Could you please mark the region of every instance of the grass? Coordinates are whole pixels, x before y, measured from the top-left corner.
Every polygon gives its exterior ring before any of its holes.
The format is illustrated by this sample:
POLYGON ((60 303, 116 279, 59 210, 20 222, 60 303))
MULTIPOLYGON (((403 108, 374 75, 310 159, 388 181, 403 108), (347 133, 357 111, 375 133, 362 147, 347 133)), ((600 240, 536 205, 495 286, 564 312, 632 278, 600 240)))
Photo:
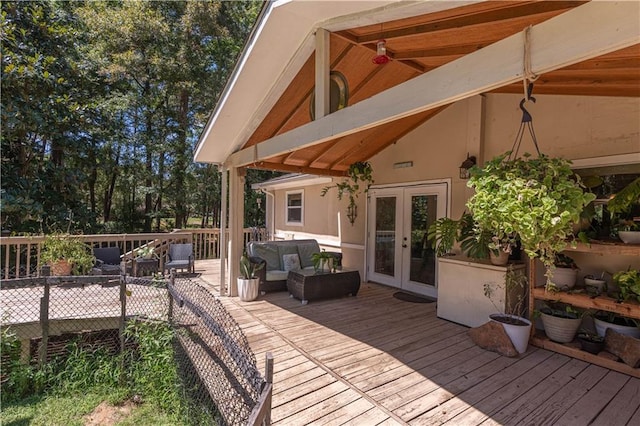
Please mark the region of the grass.
POLYGON ((118 425, 162 425, 211 424, 212 420, 199 406, 191 405, 186 398, 188 390, 183 387, 180 380, 173 347, 174 332, 167 323, 140 321, 130 321, 126 327, 125 336, 136 350, 125 350, 122 354, 112 355, 103 349, 92 347, 82 347, 76 342, 69 344, 66 357, 47 364, 43 369, 19 364, 18 357, 20 352, 19 343, 10 330, 2 330, 2 352, 11 355, 11 363, 3 363, 3 373, 9 379, 2 383, 2 405, 0 413, 0 424, 13 426, 26 425, 84 425, 84 417, 92 413, 99 404, 105 401, 114 406, 121 405, 136 396, 142 400, 118 425))

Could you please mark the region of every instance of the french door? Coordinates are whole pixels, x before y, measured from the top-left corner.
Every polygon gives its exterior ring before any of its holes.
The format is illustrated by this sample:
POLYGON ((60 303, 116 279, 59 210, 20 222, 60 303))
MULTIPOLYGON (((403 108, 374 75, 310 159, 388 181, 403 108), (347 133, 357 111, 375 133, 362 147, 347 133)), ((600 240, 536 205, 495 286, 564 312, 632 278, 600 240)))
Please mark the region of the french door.
POLYGON ((438 183, 403 187, 371 189, 369 195, 368 254, 368 274, 369 280, 431 297, 437 297, 436 278, 436 256, 427 239, 427 228, 437 219, 447 215, 447 183, 438 183))

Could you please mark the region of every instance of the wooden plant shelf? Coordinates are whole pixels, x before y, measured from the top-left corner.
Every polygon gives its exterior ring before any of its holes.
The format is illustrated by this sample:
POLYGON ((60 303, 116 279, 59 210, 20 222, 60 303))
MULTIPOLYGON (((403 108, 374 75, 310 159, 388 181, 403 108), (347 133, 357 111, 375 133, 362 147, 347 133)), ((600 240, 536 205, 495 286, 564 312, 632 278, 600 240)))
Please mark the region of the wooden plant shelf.
POLYGON ((636 244, 627 244, 615 242, 593 242, 589 244, 578 242, 575 248, 570 246, 567 246, 564 251, 577 252, 581 252, 602 255, 619 255, 640 256, 640 245, 636 244))
POLYGON ((640 303, 629 301, 623 302, 619 302, 615 299, 605 296, 598 296, 594 297, 584 294, 575 294, 563 292, 547 292, 543 287, 532 289, 533 298, 543 300, 563 302, 578 307, 586 309, 594 309, 607 311, 631 318, 640 319, 640 303))
POLYGON ((564 344, 551 341, 545 336, 543 332, 538 332, 532 337, 531 342, 534 346, 549 350, 591 363, 635 377, 640 379, 640 368, 633 368, 625 363, 616 361, 602 356, 589 353, 581 350, 579 343, 575 342, 564 344))

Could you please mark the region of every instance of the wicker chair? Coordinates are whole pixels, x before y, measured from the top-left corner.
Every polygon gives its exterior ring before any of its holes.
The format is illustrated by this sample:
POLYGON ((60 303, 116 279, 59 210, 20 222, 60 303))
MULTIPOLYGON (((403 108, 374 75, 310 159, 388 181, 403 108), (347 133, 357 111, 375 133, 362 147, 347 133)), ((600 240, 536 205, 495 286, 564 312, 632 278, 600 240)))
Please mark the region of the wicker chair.
POLYGON ((96 259, 93 271, 94 274, 103 275, 119 275, 121 272, 121 260, 120 249, 117 247, 108 247, 104 248, 93 248, 93 254, 96 259))
POLYGON ((187 270, 188 273, 195 273, 195 269, 193 251, 193 244, 189 243, 183 244, 169 244, 168 261, 164 263, 163 271, 169 271, 172 269, 176 269, 187 270))

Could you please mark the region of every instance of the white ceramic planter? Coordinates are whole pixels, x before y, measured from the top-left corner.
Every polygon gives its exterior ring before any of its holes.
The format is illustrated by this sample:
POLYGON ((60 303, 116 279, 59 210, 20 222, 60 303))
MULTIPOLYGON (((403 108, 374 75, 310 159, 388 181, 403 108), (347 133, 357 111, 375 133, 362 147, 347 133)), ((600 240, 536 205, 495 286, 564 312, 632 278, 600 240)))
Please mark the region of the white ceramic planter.
POLYGON ((237 278, 238 294, 241 301, 252 301, 256 299, 258 295, 259 289, 259 278, 251 279, 247 279, 237 278))
POLYGON ((582 320, 581 318, 574 319, 570 318, 561 318, 541 312, 541 317, 544 327, 546 335, 553 341, 561 343, 567 343, 573 340, 581 324, 582 320))
POLYGON ((615 331, 621 334, 637 338, 640 338, 640 328, 636 327, 632 327, 614 324, 602 320, 594 317, 594 321, 597 333, 604 338, 607 328, 611 328, 615 331))
POLYGON ((508 335, 519 354, 526 352, 531 330, 531 322, 524 318, 515 315, 493 314, 489 316, 491 320, 495 321, 501 324, 505 330, 506 334, 508 335), (520 321, 526 325, 509 324, 499 320, 498 317, 508 317, 520 321))
POLYGON ((619 231, 618 236, 619 234, 619 237, 624 243, 629 244, 640 244, 640 231, 619 231))
POLYGON ((571 289, 575 286, 577 278, 577 274, 578 270, 570 268, 555 268, 553 271, 553 275, 551 281, 561 290, 571 289))
POLYGON ((584 279, 584 284, 587 289, 587 290, 592 289, 593 293, 600 294, 604 293, 606 284, 606 280, 601 279, 585 278, 584 279))

